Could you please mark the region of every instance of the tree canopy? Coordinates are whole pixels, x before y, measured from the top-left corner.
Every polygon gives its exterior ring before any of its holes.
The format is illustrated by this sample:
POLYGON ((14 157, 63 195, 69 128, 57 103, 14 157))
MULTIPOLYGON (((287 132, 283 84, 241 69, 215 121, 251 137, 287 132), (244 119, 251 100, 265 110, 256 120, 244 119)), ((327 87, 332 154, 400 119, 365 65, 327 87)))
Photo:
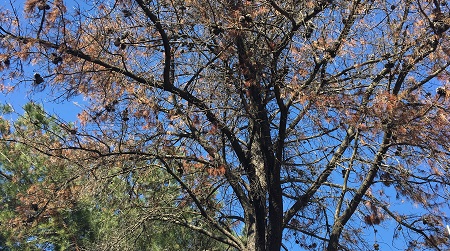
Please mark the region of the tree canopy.
MULTIPOLYGON (((83 110, 71 124, 55 116, 51 126, 37 117, 34 130, 26 134, 10 134, 2 131, 2 141, 18 143, 47 155, 72 175, 56 182, 56 186, 76 185, 78 190, 96 197, 106 186, 119 193, 97 196, 99 202, 117 199, 137 216, 129 218, 134 225, 143 228, 151 222, 169 223, 219 242, 231 249, 250 251, 275 251, 294 246, 314 250, 378 250, 377 225, 391 229, 392 238, 386 246, 412 250, 446 250, 450 244, 445 228, 449 213, 450 157, 449 85, 450 45, 450 5, 444 0, 317 0, 313 1, 243 0, 120 0, 102 1, 26 0, 23 6, 13 2, 0 8, 0 32, 1 86, 3 91, 12 92, 18 86, 26 86, 35 93, 47 89, 55 100, 69 100, 74 97, 84 97, 83 110), (128 194, 129 204, 122 203, 124 193, 128 194)), ((60 203, 71 203, 67 198, 60 203)))
MULTIPOLYGON (((152 250, 160 251, 167 250, 214 250, 225 249, 216 241, 174 224, 158 222, 149 222, 141 218, 143 209, 162 202, 168 207, 177 205, 171 204, 180 193, 176 186, 169 184, 175 182, 168 175, 158 170, 136 170, 129 174, 124 167, 109 166, 108 176, 103 177, 105 182, 91 182, 88 176, 76 174, 77 170, 72 163, 47 155, 19 140, 40 133, 39 137, 45 137, 48 142, 58 140, 51 135, 55 132, 62 133, 55 117, 48 117, 41 106, 29 102, 24 108, 25 114, 19 116, 11 133, 7 120, 1 119, 1 131, 7 140, 1 142, 0 149, 0 197, 2 204, 0 208, 0 250, 152 250), (133 188, 139 185, 147 188, 138 190, 133 188), (42 133, 42 127, 53 128, 42 133)), ((2 106, 4 116, 12 115, 13 111, 10 106, 2 106)), ((178 207, 181 213, 182 207, 178 207)))

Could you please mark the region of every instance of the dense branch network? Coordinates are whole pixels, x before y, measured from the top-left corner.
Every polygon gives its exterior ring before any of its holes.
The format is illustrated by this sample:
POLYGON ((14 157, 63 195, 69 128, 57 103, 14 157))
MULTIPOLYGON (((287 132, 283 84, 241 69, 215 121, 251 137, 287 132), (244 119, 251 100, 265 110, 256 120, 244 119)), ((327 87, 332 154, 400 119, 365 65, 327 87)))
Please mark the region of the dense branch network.
MULTIPOLYGON (((449 182, 448 156, 449 152, 449 95, 448 85, 450 9, 444 1, 402 1, 395 3, 384 1, 211 1, 123 1, 75 7, 71 13, 66 2, 29 1, 25 5, 25 16, 3 9, 0 29, 3 89, 8 90, 7 83, 29 85, 36 90, 51 88, 68 99, 79 94, 89 101, 73 126, 57 118, 54 127, 40 124, 41 133, 52 135, 53 141, 38 137, 18 140, 54 158, 77 163, 78 179, 93 179, 100 184, 108 177, 129 174, 131 195, 144 182, 135 173, 158 168, 182 195, 170 197, 153 209, 143 210, 144 219, 167 221, 192 229, 239 250, 280 250, 283 245, 298 245, 313 249, 319 246, 328 250, 366 249, 380 244, 362 238, 379 224, 396 224, 405 227, 404 247, 445 249, 448 245, 442 229, 430 226, 430 222, 443 225, 449 182), (420 205, 421 209, 409 214, 389 207, 390 200, 420 205), (28 62, 33 62, 32 76, 22 67, 28 62), (23 20, 39 20, 39 25, 21 25, 23 20), (105 167, 124 167, 112 174, 105 167), (419 219, 426 216, 428 222, 420 225, 419 219), (8 73, 16 80, 8 81, 8 73)), ((143 192, 134 197, 136 207, 148 208, 143 192)))

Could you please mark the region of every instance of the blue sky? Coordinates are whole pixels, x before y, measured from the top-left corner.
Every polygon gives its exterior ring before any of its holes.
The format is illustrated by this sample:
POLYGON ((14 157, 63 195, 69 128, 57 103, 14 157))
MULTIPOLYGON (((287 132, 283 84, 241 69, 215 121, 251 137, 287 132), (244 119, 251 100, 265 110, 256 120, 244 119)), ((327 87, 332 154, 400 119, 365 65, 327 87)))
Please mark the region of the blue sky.
POLYGON ((44 107, 45 111, 51 114, 58 114, 62 119, 71 121, 77 119, 77 115, 81 110, 80 106, 76 104, 82 105, 83 100, 80 98, 73 100, 54 100, 48 95, 48 92, 36 93, 32 93, 30 86, 18 86, 14 92, 4 94, 4 93, 0 95, 0 101, 3 105, 6 103, 12 105, 14 109, 17 113, 22 114, 23 112, 22 107, 27 103, 32 101, 41 105, 44 107))

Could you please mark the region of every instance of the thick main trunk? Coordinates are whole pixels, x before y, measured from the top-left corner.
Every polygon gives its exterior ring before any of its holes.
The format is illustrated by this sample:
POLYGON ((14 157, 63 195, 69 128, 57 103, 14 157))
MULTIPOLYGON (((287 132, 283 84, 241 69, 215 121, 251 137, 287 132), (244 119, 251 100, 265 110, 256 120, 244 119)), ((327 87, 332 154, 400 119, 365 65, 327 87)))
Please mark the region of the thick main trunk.
POLYGON ((247 218, 247 251, 266 251, 266 244, 267 224, 266 220, 267 214, 266 198, 267 194, 267 179, 264 162, 263 161, 260 154, 260 146, 255 142, 255 144, 251 151, 252 155, 251 160, 252 170, 249 176, 250 182, 250 191, 249 195, 252 208, 247 210, 250 212, 247 218))
POLYGON ((256 246, 255 251, 266 251, 266 229, 267 231, 266 224, 266 213, 265 200, 264 196, 258 195, 257 194, 257 198, 255 198, 254 204, 256 220, 255 244, 256 246))
POLYGON ((272 250, 276 251, 280 250, 282 241, 282 233, 283 215, 282 192, 279 180, 280 174, 277 170, 272 170, 271 168, 269 179, 269 211, 268 234, 267 238, 268 246, 268 250, 272 251, 272 250))
POLYGON ((339 240, 342 230, 342 226, 335 226, 332 231, 331 235, 330 236, 330 240, 329 242, 326 250, 329 251, 337 251, 339 246, 339 240))
POLYGON ((253 236, 248 236, 248 241, 254 243, 248 243, 248 251, 280 251, 282 240, 283 209, 282 198, 282 192, 280 182, 280 175, 279 168, 274 165, 273 152, 266 148, 268 144, 264 144, 264 140, 261 134, 261 130, 260 125, 252 124, 252 128, 256 131, 251 150, 251 166, 252 174, 250 180, 251 193, 250 194, 252 206, 252 215, 254 215, 254 231, 253 236))
POLYGON ((247 238, 248 242, 247 249, 249 251, 277 251, 281 249, 282 237, 283 211, 281 188, 279 180, 279 173, 275 170, 271 170, 265 165, 261 155, 257 155, 252 159, 252 163, 255 169, 255 175, 252 183, 250 186, 252 190, 250 195, 251 199, 252 212, 247 221, 248 226, 247 233, 247 238))
POLYGON ((252 209, 250 209, 251 213, 247 213, 245 220, 246 220, 246 236, 247 242, 245 251, 266 251, 266 221, 265 204, 264 196, 261 196, 261 194, 253 194, 251 202, 252 209))

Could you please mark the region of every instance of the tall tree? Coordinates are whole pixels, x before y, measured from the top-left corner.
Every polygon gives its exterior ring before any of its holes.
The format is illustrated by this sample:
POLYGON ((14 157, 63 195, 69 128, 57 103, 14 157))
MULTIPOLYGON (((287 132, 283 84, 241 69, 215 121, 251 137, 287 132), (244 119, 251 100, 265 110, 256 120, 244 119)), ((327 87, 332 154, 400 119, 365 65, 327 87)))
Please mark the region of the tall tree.
POLYGON ((195 232, 189 232, 177 225, 158 222, 143 222, 141 211, 155 203, 163 203, 168 207, 181 192, 176 186, 161 183, 172 182, 169 176, 157 169, 140 171, 142 167, 129 169, 124 165, 119 167, 109 166, 108 173, 104 175, 105 183, 91 182, 88 176, 78 172, 73 164, 64 159, 47 156, 21 140, 28 137, 39 137, 55 144, 59 140, 57 136, 65 136, 55 117, 49 117, 39 105, 31 103, 24 106, 25 114, 15 119, 13 128, 5 117, 14 114, 9 105, 2 106, 4 117, 0 119, 0 131, 4 139, 0 144, 0 222, 0 250, 157 250, 214 250, 225 249, 218 242, 195 232))
POLYGON ((160 185, 176 186, 184 193, 169 204, 153 204, 140 212, 143 222, 154 220, 173 223, 199 232, 238 250, 259 251, 275 251, 292 242, 309 249, 352 250, 379 249, 377 241, 367 237, 378 224, 392 226, 393 238, 411 250, 430 249, 443 250, 449 247, 443 223, 447 219, 449 192, 449 95, 448 85, 450 8, 445 0, 408 0, 279 1, 273 0, 168 0, 146 1, 142 0, 88 1, 84 3, 59 0, 26 0, 23 10, 13 4, 2 7, 0 31, 4 90, 9 90, 20 84, 39 90, 50 88, 60 97, 84 96, 87 103, 75 127, 59 124, 70 136, 59 137, 58 144, 50 145, 38 138, 25 138, 27 144, 53 156, 60 156, 77 164, 78 171, 92 178, 92 184, 100 186, 106 174, 126 180, 110 167, 142 161, 141 171, 163 170, 173 180, 160 185), (404 210, 415 205, 419 210, 404 210), (26 66, 30 62, 35 75, 26 66))
POLYGON ((74 224, 68 224, 67 220, 76 218, 81 213, 74 204, 77 192, 77 185, 72 182, 64 185, 64 181, 70 180, 69 167, 61 166, 62 162, 56 162, 38 151, 14 140, 29 137, 39 137, 46 140, 50 143, 56 139, 50 135, 43 132, 42 128, 54 127, 51 130, 58 130, 58 125, 52 123, 52 119, 47 117, 40 106, 30 103, 24 107, 25 115, 15 121, 14 128, 5 117, 12 115, 13 111, 9 105, 2 106, 2 116, 0 120, 0 131, 4 140, 0 143, 0 198, 1 202, 0 213, 0 235, 2 239, 0 243, 0 250, 35 250, 39 248, 43 250, 66 250, 72 246, 77 246, 77 239, 82 236, 87 240, 94 236, 89 235, 90 228, 85 221, 78 221, 74 224), (68 217, 70 211, 73 211, 74 217, 68 217))

